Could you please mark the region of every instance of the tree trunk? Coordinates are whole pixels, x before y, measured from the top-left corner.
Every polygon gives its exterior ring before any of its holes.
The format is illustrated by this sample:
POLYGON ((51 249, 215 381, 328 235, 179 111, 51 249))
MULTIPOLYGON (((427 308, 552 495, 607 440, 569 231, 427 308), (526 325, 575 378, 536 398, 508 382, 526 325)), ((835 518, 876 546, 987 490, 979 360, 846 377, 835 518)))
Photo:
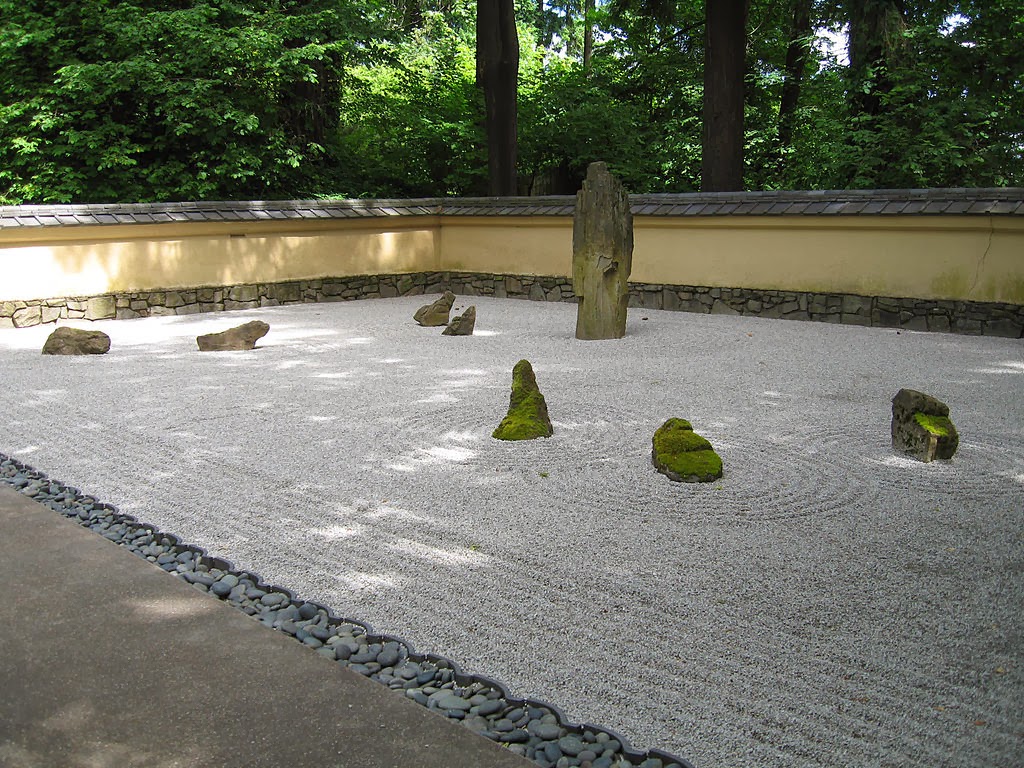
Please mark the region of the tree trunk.
POLYGON ((902 0, 849 0, 845 3, 850 25, 849 40, 849 91, 851 108, 854 116, 863 115, 876 116, 881 112, 882 97, 892 89, 890 71, 904 45, 903 36, 905 25, 902 0))
POLYGON ((421 0, 405 0, 403 12, 403 20, 402 24, 405 31, 409 31, 422 27, 423 23, 421 0))
POLYGON ((585 0, 584 15, 584 31, 583 64, 585 73, 589 74, 591 70, 591 62, 593 51, 594 36, 593 21, 592 17, 595 5, 595 0, 585 0))
POLYGON ((519 48, 513 0, 477 0, 477 85, 483 90, 485 106, 485 122, 488 147, 489 193, 493 196, 511 196, 517 193, 516 169, 517 151, 517 91, 519 48))
POLYGON ((785 68, 786 73, 781 96, 779 115, 778 142, 781 150, 791 146, 796 113, 802 86, 802 82, 810 52, 810 37, 812 33, 811 14, 813 0, 793 0, 793 18, 785 68))
POLYGON ((708 0, 706 8, 706 34, 703 111, 702 173, 701 191, 730 191, 743 189, 744 89, 747 0, 708 0))

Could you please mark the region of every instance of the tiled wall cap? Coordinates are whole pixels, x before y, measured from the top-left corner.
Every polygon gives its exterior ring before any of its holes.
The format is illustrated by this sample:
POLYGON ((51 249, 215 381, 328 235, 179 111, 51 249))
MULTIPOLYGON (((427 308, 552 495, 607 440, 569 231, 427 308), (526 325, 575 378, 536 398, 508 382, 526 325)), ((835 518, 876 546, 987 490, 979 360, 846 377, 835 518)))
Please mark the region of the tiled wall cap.
MULTIPOLYGON (((292 219, 319 219, 437 216, 572 216, 575 208, 575 196, 499 198, 429 198, 409 200, 318 200, 191 202, 119 204, 0 206, 0 228, 35 227, 64 227, 111 224, 146 224, 179 221, 261 221, 292 219)), ((770 191, 631 195, 631 208, 636 216, 678 217, 735 215, 744 216, 959 215, 1024 216, 1024 188, 956 189, 770 191)))

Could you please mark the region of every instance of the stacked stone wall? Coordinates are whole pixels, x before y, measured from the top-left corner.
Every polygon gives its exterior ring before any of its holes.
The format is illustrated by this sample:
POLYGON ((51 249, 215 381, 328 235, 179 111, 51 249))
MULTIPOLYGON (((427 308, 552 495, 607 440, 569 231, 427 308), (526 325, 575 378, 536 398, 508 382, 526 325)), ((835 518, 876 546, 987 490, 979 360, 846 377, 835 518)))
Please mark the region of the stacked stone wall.
MULTIPOLYGON (((576 302, 570 277, 443 272, 426 272, 410 274, 386 274, 223 286, 0 302, 0 327, 26 327, 68 319, 123 319, 167 315, 182 315, 281 305, 432 294, 450 290, 460 295, 576 302)), ((630 307, 802 320, 927 331, 1024 338, 1024 307, 1010 304, 882 297, 733 288, 630 283, 630 307)))

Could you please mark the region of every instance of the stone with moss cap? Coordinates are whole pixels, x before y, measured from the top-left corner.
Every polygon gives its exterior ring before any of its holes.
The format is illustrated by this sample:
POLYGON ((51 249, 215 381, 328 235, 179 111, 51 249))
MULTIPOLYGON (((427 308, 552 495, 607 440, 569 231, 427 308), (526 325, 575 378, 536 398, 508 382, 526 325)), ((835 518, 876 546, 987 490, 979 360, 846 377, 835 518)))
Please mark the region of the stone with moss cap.
POLYGON ((671 479, 680 482, 710 482, 723 476, 723 461, 713 449, 711 443, 694 431, 689 421, 679 418, 669 418, 654 434, 653 439, 652 462, 657 470, 671 479))
POLYGON ((542 437, 550 437, 554 432, 549 418, 545 400, 538 387, 532 365, 525 359, 519 361, 514 367, 509 412, 492 434, 494 438, 502 440, 527 440, 542 437))
POLYGON ((952 458, 958 446, 958 432, 949 417, 949 409, 946 404, 929 395, 911 389, 901 389, 892 400, 891 438, 893 450, 899 453, 911 455, 926 463, 936 459, 948 460, 952 458))

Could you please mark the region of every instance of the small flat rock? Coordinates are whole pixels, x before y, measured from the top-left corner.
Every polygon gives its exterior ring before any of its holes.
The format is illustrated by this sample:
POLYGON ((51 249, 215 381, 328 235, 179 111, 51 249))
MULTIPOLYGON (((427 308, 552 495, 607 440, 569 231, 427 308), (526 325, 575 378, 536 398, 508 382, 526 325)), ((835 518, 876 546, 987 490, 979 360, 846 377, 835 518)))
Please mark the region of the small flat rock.
POLYGON ((455 300, 455 295, 450 291, 445 291, 442 297, 430 304, 420 307, 414 314, 414 320, 422 326, 435 327, 448 325, 451 308, 455 300))
POLYGON ((105 354, 109 349, 111 344, 109 336, 101 331, 80 329, 63 326, 54 330, 46 340, 42 349, 42 355, 76 355, 105 354))
POLYGON ((442 335, 451 336, 465 336, 472 335, 474 330, 476 318, 476 311, 475 306, 469 306, 463 314, 455 317, 451 321, 442 333, 442 335))
POLYGON ((901 389, 892 399, 891 437, 893 450, 898 453, 912 456, 923 462, 929 462, 935 459, 950 460, 957 450, 959 440, 957 431, 949 417, 949 408, 945 403, 929 395, 911 389, 901 389))
POLYGON ((269 332, 270 326, 262 321, 251 321, 222 332, 197 336, 196 340, 200 351, 227 351, 250 350, 254 348, 257 341, 269 332))
POLYGON ((686 419, 670 418, 654 433, 653 440, 652 461, 657 471, 678 482, 710 482, 723 476, 723 468, 721 459, 707 440, 693 431, 691 424, 686 419))

